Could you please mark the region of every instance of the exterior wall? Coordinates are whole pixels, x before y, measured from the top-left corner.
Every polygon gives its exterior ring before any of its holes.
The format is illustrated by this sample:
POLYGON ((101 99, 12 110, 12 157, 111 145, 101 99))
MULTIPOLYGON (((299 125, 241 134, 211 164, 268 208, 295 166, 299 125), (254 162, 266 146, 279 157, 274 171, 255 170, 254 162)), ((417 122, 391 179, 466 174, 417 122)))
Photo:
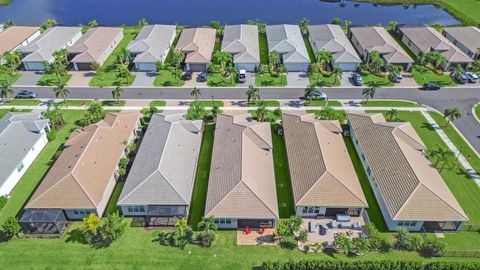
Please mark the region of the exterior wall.
POLYGON ((312 214, 307 213, 303 213, 303 208, 306 206, 304 205, 297 205, 295 209, 296 210, 296 214, 297 216, 306 217, 315 217, 319 215, 322 216, 324 216, 326 212, 327 207, 320 207, 319 213, 310 213, 312 214))
POLYGON ((358 63, 338 63, 334 62, 333 65, 335 67, 339 67, 344 71, 356 71, 358 68, 360 64, 358 63))
POLYGON ((186 63, 186 65, 185 67, 187 71, 190 70, 196 72, 203 71, 207 71, 208 69, 208 63, 186 63))
POLYGON ((156 63, 135 63, 136 70, 139 71, 155 71, 157 70, 156 63))
POLYGON ((303 71, 307 71, 310 64, 311 63, 306 62, 304 63, 286 63, 285 66, 286 67, 288 72, 294 72, 303 71))
POLYGON ((44 65, 43 67, 43 62, 23 62, 24 67, 26 71, 44 71, 45 69, 44 65))
POLYGON ((233 218, 231 218, 231 223, 229 224, 222 224, 216 223, 219 229, 236 229, 238 226, 237 219, 233 218))
MULTIPOLYGON (((120 205, 121 209, 124 216, 145 216, 148 211, 149 207, 149 205, 120 205), (145 210, 144 212, 133 212, 128 210, 129 206, 143 206, 145 210)), ((185 205, 172 205, 170 206, 161 206, 164 207, 170 207, 171 209, 180 208, 185 208, 185 215, 181 215, 185 217, 188 217, 189 207, 185 205)), ((170 215, 173 216, 178 216, 176 215, 170 215)), ((157 205, 153 205, 151 206, 155 206, 157 205)))
POLYGON ((249 72, 255 72, 257 65, 256 63, 237 63, 236 66, 237 64, 237 69, 239 69, 239 70, 243 69, 249 72))
POLYGON ((457 40, 452 36, 446 32, 444 32, 444 36, 455 45, 462 51, 466 54, 473 59, 475 59, 479 55, 475 53, 477 52, 473 52, 467 48, 464 44, 457 40))
POLYGON ((4 183, 0 187, 0 196, 5 195, 9 195, 21 178, 25 173, 46 145, 48 141, 45 131, 42 131, 42 135, 32 148, 26 155, 22 160, 23 166, 22 170, 20 172, 15 168, 4 183))
POLYGON ((91 208, 93 209, 81 209, 83 212, 83 210, 87 211, 86 213, 82 214, 76 214, 75 211, 79 209, 64 209, 65 217, 66 215, 67 220, 83 220, 81 219, 86 218, 92 213, 94 213, 98 215, 99 216, 95 209, 91 208))

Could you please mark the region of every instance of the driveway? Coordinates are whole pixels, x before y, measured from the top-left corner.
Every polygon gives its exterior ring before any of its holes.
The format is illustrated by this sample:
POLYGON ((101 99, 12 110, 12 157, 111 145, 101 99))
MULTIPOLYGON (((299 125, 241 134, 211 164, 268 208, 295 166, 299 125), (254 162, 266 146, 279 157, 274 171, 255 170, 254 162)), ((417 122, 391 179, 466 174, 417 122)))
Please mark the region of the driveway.
POLYGON ((88 87, 89 85, 90 80, 92 79, 95 74, 94 72, 90 71, 72 71, 68 73, 72 76, 68 82, 68 86, 84 87, 88 87))
POLYGON ((193 87, 202 88, 207 87, 207 83, 205 82, 199 82, 198 80, 198 76, 199 76, 201 72, 193 72, 192 75, 192 79, 185 81, 185 87, 193 87))
POLYGON ((306 87, 310 84, 308 76, 306 72, 289 72, 286 74, 287 78, 287 85, 290 87, 306 87))
POLYGON ((156 73, 154 72, 132 72, 136 77, 134 81, 131 86, 134 87, 150 87, 154 86, 154 81, 156 77, 156 73))
POLYGON ((352 83, 351 77, 353 72, 344 72, 342 75, 341 81, 340 84, 341 87, 349 87, 354 86, 353 81, 352 83))
POLYGON ((43 74, 42 72, 28 71, 21 71, 22 76, 12 85, 15 86, 35 86, 42 75, 43 74))
POLYGON ((396 87, 418 87, 418 85, 415 80, 414 80, 412 75, 409 73, 402 73, 403 78, 400 82, 395 84, 396 87))
POLYGON ((247 86, 251 85, 255 86, 255 75, 256 77, 255 73, 251 73, 250 72, 246 73, 246 81, 243 83, 239 83, 238 86, 249 87, 247 86))

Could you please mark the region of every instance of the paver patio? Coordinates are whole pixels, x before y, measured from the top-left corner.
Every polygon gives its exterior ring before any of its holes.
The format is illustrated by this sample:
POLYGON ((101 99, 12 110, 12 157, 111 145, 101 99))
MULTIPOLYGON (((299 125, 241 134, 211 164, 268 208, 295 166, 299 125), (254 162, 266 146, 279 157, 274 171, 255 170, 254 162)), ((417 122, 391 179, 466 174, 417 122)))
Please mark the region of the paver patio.
POLYGON ((237 245, 275 245, 274 241, 275 229, 267 228, 265 228, 263 234, 259 234, 258 230, 253 230, 248 234, 245 233, 244 230, 238 229, 237 232, 237 245))

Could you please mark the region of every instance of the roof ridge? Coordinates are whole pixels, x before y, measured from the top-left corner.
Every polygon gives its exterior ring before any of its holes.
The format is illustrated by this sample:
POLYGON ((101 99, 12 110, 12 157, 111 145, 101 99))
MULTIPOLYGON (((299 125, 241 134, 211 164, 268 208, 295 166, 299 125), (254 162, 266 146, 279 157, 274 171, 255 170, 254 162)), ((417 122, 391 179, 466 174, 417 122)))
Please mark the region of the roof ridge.
POLYGON ((99 205, 93 201, 93 200, 85 189, 83 185, 81 183, 77 178, 73 172, 71 174, 74 180, 79 186, 83 192, 93 205, 96 207, 99 205))
POLYGON ((157 172, 161 172, 157 169, 156 169, 147 177, 137 185, 120 200, 119 201, 118 203, 123 203, 121 202, 125 200, 132 194, 141 186, 148 180, 157 172))

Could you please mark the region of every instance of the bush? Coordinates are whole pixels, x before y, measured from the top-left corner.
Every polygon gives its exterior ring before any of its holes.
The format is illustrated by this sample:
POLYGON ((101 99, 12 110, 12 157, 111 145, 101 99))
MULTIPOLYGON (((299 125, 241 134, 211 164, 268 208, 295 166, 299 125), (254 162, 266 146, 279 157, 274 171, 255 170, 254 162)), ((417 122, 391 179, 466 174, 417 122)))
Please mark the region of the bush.
POLYGON ((405 228, 399 228, 396 233, 395 236, 396 242, 395 240, 395 245, 396 249, 400 250, 411 251, 420 251, 421 248, 423 244, 423 240, 420 235, 417 235, 409 233, 405 228))
POLYGON ((287 249, 295 249, 297 246, 297 239, 293 236, 285 236, 287 237, 282 237, 280 241, 280 247, 287 249))
POLYGON ((446 249, 446 243, 442 242, 435 238, 427 238, 423 244, 423 245, 420 252, 424 256, 430 257, 434 256, 435 257, 442 256, 446 249))
POLYGON ((21 227, 17 218, 15 217, 9 217, 1 227, 2 232, 3 232, 8 239, 10 239, 14 237, 20 237, 21 235, 21 227))
POLYGON ((50 130, 52 131, 47 132, 47 137, 48 141, 52 141, 55 140, 56 136, 56 131, 54 130, 50 130))
POLYGON ((7 197, 3 196, 0 196, 0 210, 5 206, 8 200, 7 197))

